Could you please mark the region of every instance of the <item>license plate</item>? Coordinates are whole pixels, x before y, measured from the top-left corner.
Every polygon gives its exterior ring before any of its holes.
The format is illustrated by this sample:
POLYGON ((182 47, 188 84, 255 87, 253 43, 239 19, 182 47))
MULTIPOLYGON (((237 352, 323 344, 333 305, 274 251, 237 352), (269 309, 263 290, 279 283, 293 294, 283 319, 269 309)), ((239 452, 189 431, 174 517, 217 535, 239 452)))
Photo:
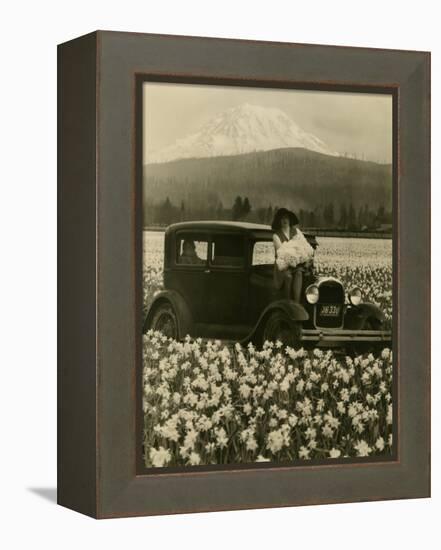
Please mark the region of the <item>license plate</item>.
POLYGON ((340 315, 341 307, 340 305, 335 305, 325 304, 320 306, 319 311, 319 315, 323 317, 337 317, 340 315))

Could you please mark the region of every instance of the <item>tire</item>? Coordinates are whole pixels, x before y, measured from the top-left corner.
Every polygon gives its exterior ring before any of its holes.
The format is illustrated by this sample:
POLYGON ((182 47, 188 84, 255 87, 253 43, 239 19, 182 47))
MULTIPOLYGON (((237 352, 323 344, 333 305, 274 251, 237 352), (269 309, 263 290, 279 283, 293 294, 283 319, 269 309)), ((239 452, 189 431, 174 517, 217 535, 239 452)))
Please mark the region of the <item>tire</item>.
MULTIPOLYGON (((371 353, 375 356, 382 352, 383 347, 383 343, 379 342, 361 342, 352 344, 350 350, 350 355, 355 356, 362 355, 367 353, 371 353)), ((361 326, 361 330, 382 330, 382 322, 377 319, 373 318, 366 318, 361 326)))
POLYGON ((301 348, 301 323, 292 320, 287 314, 282 311, 275 311, 268 316, 262 331, 262 343, 266 341, 273 341, 271 342, 281 341, 284 346, 289 346, 295 348, 301 348))
POLYGON ((170 303, 162 303, 154 311, 150 324, 150 328, 161 333, 168 338, 178 339, 178 321, 174 309, 170 303))

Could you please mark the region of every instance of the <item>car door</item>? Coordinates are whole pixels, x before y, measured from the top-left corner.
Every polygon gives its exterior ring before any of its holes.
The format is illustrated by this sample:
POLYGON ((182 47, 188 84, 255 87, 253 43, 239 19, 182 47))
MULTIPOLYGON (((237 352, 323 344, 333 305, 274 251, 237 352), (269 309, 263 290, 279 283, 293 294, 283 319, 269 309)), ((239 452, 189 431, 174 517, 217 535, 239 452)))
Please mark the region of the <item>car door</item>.
POLYGON ((190 309, 194 322, 199 324, 209 322, 208 296, 209 296, 208 281, 209 270, 208 261, 209 239, 208 234, 196 231, 181 231, 176 234, 174 255, 173 260, 173 268, 167 274, 167 287, 177 291, 185 300, 190 309))
MULTIPOLYGON (((234 333, 234 326, 245 324, 248 298, 248 282, 246 262, 245 235, 241 233, 220 233, 212 233, 209 260, 208 293, 208 310, 209 322, 217 325, 230 326, 234 333)), ((230 332, 226 329, 225 333, 230 332)))

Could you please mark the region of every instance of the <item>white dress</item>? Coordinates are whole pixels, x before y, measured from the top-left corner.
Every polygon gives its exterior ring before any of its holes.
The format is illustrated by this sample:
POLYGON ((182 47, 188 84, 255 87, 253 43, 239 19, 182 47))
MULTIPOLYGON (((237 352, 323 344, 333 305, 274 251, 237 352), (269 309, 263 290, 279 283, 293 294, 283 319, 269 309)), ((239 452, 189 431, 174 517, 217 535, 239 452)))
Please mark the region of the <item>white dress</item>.
POLYGON ((279 270, 283 271, 290 267, 294 267, 312 260, 314 252, 313 249, 304 236, 300 229, 297 228, 295 235, 288 240, 282 243, 278 235, 274 234, 274 243, 277 249, 276 256, 276 263, 279 270))

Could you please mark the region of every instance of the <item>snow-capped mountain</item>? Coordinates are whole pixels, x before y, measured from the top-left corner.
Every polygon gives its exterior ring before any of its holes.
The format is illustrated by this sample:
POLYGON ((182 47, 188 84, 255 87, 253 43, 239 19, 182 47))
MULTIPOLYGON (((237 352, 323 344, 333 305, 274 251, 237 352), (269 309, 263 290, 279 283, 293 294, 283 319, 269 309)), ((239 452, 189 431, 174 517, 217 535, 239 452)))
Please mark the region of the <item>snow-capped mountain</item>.
POLYGON ((331 150, 321 139, 299 127, 288 115, 278 108, 271 108, 247 104, 242 104, 219 113, 202 126, 197 132, 178 140, 173 144, 153 153, 146 159, 147 163, 160 163, 178 159, 193 158, 201 158, 230 155, 235 155, 258 151, 265 151, 282 148, 300 147, 328 155, 339 156, 336 152, 331 150))

